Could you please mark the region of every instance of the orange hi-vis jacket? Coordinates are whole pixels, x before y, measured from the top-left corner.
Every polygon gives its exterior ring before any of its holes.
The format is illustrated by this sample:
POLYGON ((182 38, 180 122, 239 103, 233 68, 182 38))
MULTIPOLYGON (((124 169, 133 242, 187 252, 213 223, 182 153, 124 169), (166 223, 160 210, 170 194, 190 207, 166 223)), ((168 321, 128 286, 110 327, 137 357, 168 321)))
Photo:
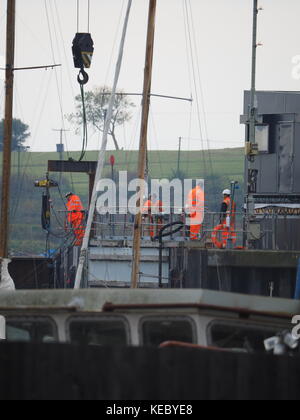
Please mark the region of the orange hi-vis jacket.
POLYGON ((152 202, 152 212, 155 216, 156 215, 163 213, 163 204, 161 200, 157 200, 156 202, 152 202))
POLYGON ((190 192, 188 196, 186 208, 189 217, 194 225, 200 225, 203 223, 204 217, 204 212, 205 194, 203 189, 199 186, 198 186, 193 189, 190 192))
POLYGON ((151 200, 147 200, 144 205, 143 207, 142 214, 143 214, 145 218, 149 219, 150 226, 148 226, 148 230, 151 238, 152 237, 153 238, 158 232, 161 229, 162 225, 161 221, 157 220, 156 221, 155 215, 160 215, 163 211, 163 205, 162 201, 158 200, 155 202, 151 200))
POLYGON ((232 199, 231 201, 231 197, 226 197, 223 202, 223 206, 222 206, 224 209, 224 211, 226 206, 226 212, 223 213, 223 223, 226 223, 226 217, 230 216, 231 218, 230 225, 231 223, 231 228, 235 228, 236 214, 236 204, 232 199))
POLYGON ((84 236, 85 232, 84 225, 84 220, 85 216, 83 211, 84 209, 80 199, 77 195, 72 195, 70 200, 67 202, 67 206, 68 214, 67 219, 69 223, 72 227, 74 231, 74 234, 76 239, 74 243, 75 246, 81 246, 84 236))
POLYGON ((83 212, 84 208, 80 199, 77 195, 72 195, 70 200, 67 202, 68 218, 68 222, 71 224, 76 221, 85 219, 84 218, 84 216, 83 212))
POLYGON ((142 211, 142 212, 144 215, 147 214, 151 214, 152 202, 151 200, 147 200, 144 205, 142 211))

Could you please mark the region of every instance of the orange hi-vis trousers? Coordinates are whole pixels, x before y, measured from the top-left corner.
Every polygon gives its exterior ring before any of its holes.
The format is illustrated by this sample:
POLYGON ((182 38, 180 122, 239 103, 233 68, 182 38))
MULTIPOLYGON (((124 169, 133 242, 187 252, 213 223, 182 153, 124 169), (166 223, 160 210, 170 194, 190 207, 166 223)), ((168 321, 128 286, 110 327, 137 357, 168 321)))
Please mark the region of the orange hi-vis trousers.
POLYGON ((84 224, 84 218, 82 214, 82 217, 73 218, 71 224, 74 231, 74 234, 76 238, 76 240, 74 244, 76 246, 81 246, 82 244, 85 233, 84 224))
POLYGON ((190 239, 193 240, 198 240, 199 238, 199 236, 201 231, 202 225, 191 225, 190 228, 190 239))

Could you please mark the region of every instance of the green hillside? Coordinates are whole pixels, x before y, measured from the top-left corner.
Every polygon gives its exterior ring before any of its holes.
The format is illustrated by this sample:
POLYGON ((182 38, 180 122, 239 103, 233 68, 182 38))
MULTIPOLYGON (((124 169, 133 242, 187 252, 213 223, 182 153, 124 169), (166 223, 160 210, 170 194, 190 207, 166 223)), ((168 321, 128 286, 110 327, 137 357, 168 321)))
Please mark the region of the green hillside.
MULTIPOLYGON (((43 253, 45 248, 45 234, 40 227, 41 200, 42 190, 33 187, 34 179, 43 179, 47 170, 47 161, 58 159, 58 153, 32 153, 24 152, 19 156, 14 152, 12 158, 12 186, 11 209, 11 249, 15 254, 32 253, 43 253)), ((219 208, 220 191, 229 186, 231 180, 236 180, 243 183, 244 154, 243 149, 225 149, 208 152, 190 151, 182 151, 181 156, 180 172, 184 178, 206 178, 206 188, 209 206, 214 211, 219 208), (210 161, 212 164, 213 171, 211 171, 210 161)), ((178 153, 174 151, 150 151, 148 156, 149 166, 149 174, 151 178, 174 178, 177 168, 178 153)), ((138 151, 120 151, 118 152, 107 152, 107 160, 104 177, 110 177, 111 172, 109 164, 109 158, 112 153, 116 159, 115 171, 127 170, 131 176, 136 176, 138 151)), ((88 205, 88 176, 84 174, 64 174, 61 187, 62 194, 71 190, 80 195, 85 205, 88 205)), ((62 225, 64 214, 61 212, 64 208, 60 195, 57 191, 53 189, 53 206, 62 225)), ((88 152, 85 160, 97 160, 98 152, 88 152)), ((79 153, 74 152, 64 156, 66 160, 70 157, 75 159, 79 157, 79 153)), ((58 247, 61 241, 57 239, 52 242, 52 247, 58 247)), ((58 181, 60 175, 55 173, 50 176, 58 181)), ((242 196, 242 189, 239 193, 239 201, 242 196)), ((0 162, 2 162, 2 157, 0 152, 0 162)))
MULTIPOLYGON (((213 168, 213 175, 224 178, 225 182, 235 179, 242 180, 244 163, 244 158, 243 149, 234 149, 214 150, 210 152, 213 168)), ((150 151, 148 156, 150 176, 153 178, 173 178, 177 168, 177 161, 178 153, 175 151, 150 151)), ((181 154, 181 160, 180 169, 187 178, 204 178, 211 175, 208 152, 193 151, 187 152, 183 151, 181 154), (204 160, 208 169, 205 173, 204 160)), ((59 159, 57 153, 21 153, 21 173, 34 178, 39 178, 44 176, 47 169, 47 161, 59 159)), ((107 166, 105 172, 105 176, 110 176, 109 156, 113 154, 116 159, 115 171, 127 170, 127 172, 136 173, 138 155, 138 151, 115 151, 113 152, 107 152, 107 166)), ((85 175, 75 174, 71 175, 67 174, 65 176, 74 187, 77 192, 85 196, 87 192, 88 179, 85 175)), ((17 175, 18 171, 18 158, 17 153, 13 153, 13 173, 17 175)), ((85 160, 92 161, 97 160, 98 152, 87 152, 85 160)), ((70 157, 77 159, 80 153, 71 153, 63 155, 66 160, 70 157)), ((57 173, 52 176, 57 178, 57 173)), ((1 153, 0 152, 0 158, 2 162, 1 153)))

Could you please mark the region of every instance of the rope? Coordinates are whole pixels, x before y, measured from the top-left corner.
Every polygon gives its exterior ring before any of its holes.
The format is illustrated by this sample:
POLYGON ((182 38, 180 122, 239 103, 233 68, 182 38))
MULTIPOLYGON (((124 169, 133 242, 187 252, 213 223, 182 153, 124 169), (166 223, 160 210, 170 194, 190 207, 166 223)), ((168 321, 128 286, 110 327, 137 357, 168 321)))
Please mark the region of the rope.
POLYGON ((84 85, 82 84, 80 84, 81 96, 82 101, 83 119, 83 133, 82 146, 82 150, 79 160, 80 163, 82 161, 86 153, 88 142, 88 132, 87 125, 86 106, 85 102, 84 85))
POLYGON ((86 230, 80 255, 79 265, 78 266, 74 288, 79 289, 81 284, 82 276, 88 248, 91 229, 94 217, 94 211, 96 206, 97 196, 97 185, 102 176, 102 174, 105 162, 105 155, 107 146, 109 129, 112 116, 118 82, 121 70, 125 43, 129 19, 132 4, 132 0, 128 0, 128 5, 123 30, 118 59, 116 66, 116 69, 113 87, 109 102, 109 106, 103 134, 102 147, 99 156, 97 169, 88 218, 86 230))

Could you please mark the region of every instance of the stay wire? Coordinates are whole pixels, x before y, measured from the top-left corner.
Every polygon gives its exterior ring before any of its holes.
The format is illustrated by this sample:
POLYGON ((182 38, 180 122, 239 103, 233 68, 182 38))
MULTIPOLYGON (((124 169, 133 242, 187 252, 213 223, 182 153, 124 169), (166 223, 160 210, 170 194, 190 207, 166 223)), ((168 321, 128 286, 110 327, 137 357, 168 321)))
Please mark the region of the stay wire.
POLYGON ((190 23, 189 10, 188 12, 187 0, 184 0, 184 8, 186 20, 188 38, 191 54, 191 62, 193 78, 193 82, 195 91, 196 102, 197 108, 197 114, 199 126, 201 143, 202 145, 202 149, 203 165, 205 176, 207 175, 207 168, 205 154, 204 150, 205 148, 203 137, 202 125, 201 121, 200 112, 200 105, 196 80, 196 71, 194 59, 193 54, 193 42, 191 32, 190 23))
POLYGON ((207 118, 204 100, 204 96, 203 87, 201 79, 199 60, 198 50, 197 45, 197 40, 194 21, 194 17, 192 7, 190 0, 189 1, 189 5, 191 20, 192 30, 195 48, 195 52, 197 68, 199 86, 200 92, 201 102, 203 114, 204 130, 207 146, 209 162, 214 188, 216 189, 214 173, 214 166, 213 164, 211 151, 210 142, 208 134, 208 129, 207 118))

